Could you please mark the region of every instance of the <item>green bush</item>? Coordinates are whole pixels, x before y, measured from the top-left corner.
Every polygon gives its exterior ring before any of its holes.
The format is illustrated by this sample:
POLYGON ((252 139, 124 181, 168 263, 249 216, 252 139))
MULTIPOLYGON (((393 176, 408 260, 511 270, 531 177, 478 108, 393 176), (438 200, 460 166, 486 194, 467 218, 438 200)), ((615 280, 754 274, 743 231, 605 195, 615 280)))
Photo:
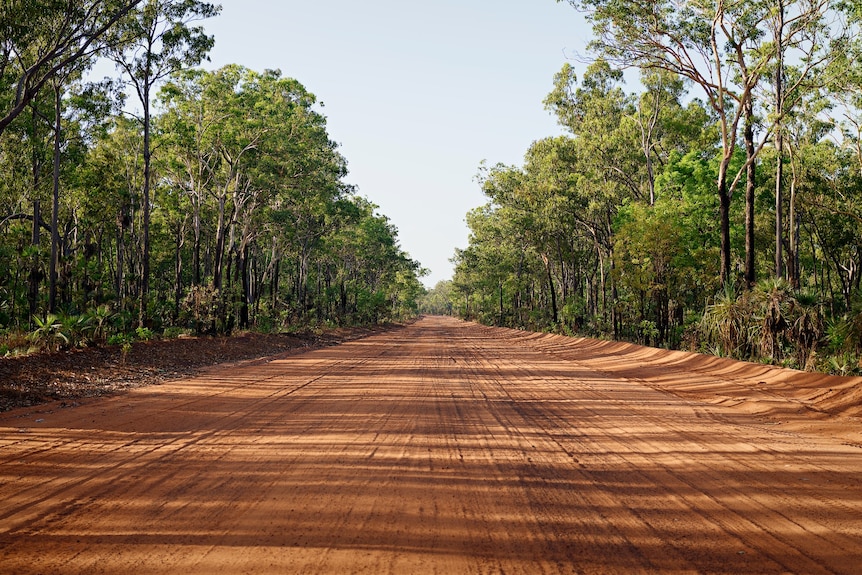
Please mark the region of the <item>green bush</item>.
POLYGON ((116 315, 113 310, 110 304, 103 304, 86 313, 89 320, 89 327, 92 340, 97 343, 103 342, 106 340, 111 323, 116 315))
POLYGON ((43 347, 50 351, 57 351, 62 347, 69 344, 69 338, 63 330, 63 324, 57 315, 48 313, 43 319, 37 316, 32 317, 36 328, 29 335, 30 341, 40 347, 43 347))
POLYGON ((107 342, 110 345, 121 345, 130 344, 135 341, 135 336, 131 334, 125 333, 117 333, 119 334, 114 334, 108 337, 107 342))
POLYGON ((191 330, 186 328, 173 326, 174 327, 170 327, 164 328, 162 335, 163 339, 175 339, 181 336, 191 334, 191 330))
POLYGON ((153 331, 148 328, 144 327, 138 327, 135 331, 135 336, 138 340, 145 341, 149 341, 155 339, 156 335, 153 331))

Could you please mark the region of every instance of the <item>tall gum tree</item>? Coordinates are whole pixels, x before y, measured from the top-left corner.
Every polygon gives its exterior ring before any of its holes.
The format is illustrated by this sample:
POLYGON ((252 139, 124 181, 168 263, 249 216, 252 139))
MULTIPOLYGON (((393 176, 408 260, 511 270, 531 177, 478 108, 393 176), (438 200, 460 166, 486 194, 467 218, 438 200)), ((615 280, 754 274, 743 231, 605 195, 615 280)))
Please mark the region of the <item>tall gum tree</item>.
POLYGON ((296 80, 282 77, 279 71, 256 72, 237 65, 229 65, 213 72, 184 71, 164 86, 160 94, 165 110, 159 121, 165 132, 159 136, 172 159, 164 165, 172 185, 191 199, 194 238, 193 255, 193 285, 200 285, 200 214, 204 208, 216 214, 212 256, 212 289, 221 291, 230 280, 226 273, 233 264, 235 280, 241 282, 240 325, 246 322, 247 310, 251 297, 249 249, 263 233, 270 233, 273 249, 272 266, 277 268, 282 246, 288 246, 297 253, 297 300, 302 307, 306 292, 304 287, 312 251, 324 235, 331 233, 332 209, 346 188, 340 178, 346 173, 346 164, 326 132, 325 118, 315 110, 316 98, 296 80), (280 222, 278 229, 265 230, 266 225, 259 220, 264 211, 280 222))
POLYGON ((721 152, 716 183, 721 227, 720 250, 721 283, 730 282, 732 267, 730 232, 730 213, 732 194, 742 174, 730 179, 729 169, 736 150, 740 123, 744 115, 745 105, 758 81, 769 66, 769 53, 752 52, 752 48, 758 45, 762 34, 759 24, 767 18, 768 10, 763 2, 734 2, 699 0, 684 2, 665 0, 651 2, 604 0, 568 0, 574 7, 588 11, 596 36, 589 46, 616 66, 667 71, 685 78, 701 88, 708 104, 718 118, 721 152))
POLYGON ((124 74, 126 81, 137 97, 142 107, 139 119, 143 129, 143 188, 142 192, 143 228, 143 246, 139 310, 139 324, 144 325, 146 318, 150 276, 150 246, 151 172, 152 155, 151 144, 151 105, 156 85, 172 73, 182 68, 196 65, 204 59, 214 43, 213 37, 205 34, 202 27, 192 25, 196 21, 217 15, 220 11, 220 6, 195 0, 146 0, 122 19, 118 28, 116 46, 110 51, 111 57, 124 74))
MULTIPOLYGON (((804 1, 772 0, 770 16, 767 23, 767 31, 771 39, 771 51, 775 54, 771 78, 772 93, 764 96, 765 106, 774 136, 774 145, 776 153, 775 172, 775 277, 786 277, 795 287, 799 286, 798 252, 794 238, 795 217, 791 214, 786 225, 784 216, 786 179, 783 170, 793 149, 785 143, 790 134, 785 126, 799 107, 806 106, 811 113, 811 102, 819 100, 826 91, 846 84, 850 62, 857 62, 859 58, 860 18, 858 3, 832 0, 812 0, 804 1)), ((796 197, 792 189, 788 210, 794 213, 796 197)))
MULTIPOLYGON (((701 88, 711 108, 717 114, 722 148, 717 181, 721 226, 721 278, 723 284, 731 280, 730 225, 730 202, 736 187, 746 175, 752 180, 754 175, 749 169, 767 143, 775 139, 781 146, 781 136, 775 137, 782 120, 808 86, 825 82, 831 62, 848 48, 855 33, 854 3, 826 0, 790 2, 783 0, 705 0, 640 2, 628 0, 567 0, 573 7, 587 11, 596 35, 589 47, 618 66, 665 70, 688 79, 701 88), (747 140, 755 134, 746 130, 747 159, 735 175, 728 174, 742 124, 751 124, 757 103, 752 101, 758 84, 770 73, 775 82, 774 105, 762 127, 757 144, 747 140), (798 63, 795 79, 788 85, 783 71, 789 58, 798 63)), ((750 282, 753 278, 753 242, 747 248, 745 276, 750 282)), ((780 236, 781 205, 778 205, 776 235, 780 236)), ((781 196, 782 179, 779 172, 776 184, 777 197, 781 196)), ((751 217, 747 238, 754 225, 751 217)))
POLYGON ((202 278, 201 271, 202 214, 207 192, 211 188, 219 153, 213 142, 217 124, 223 120, 204 98, 204 80, 210 73, 197 69, 179 71, 161 90, 160 99, 165 111, 159 119, 161 137, 166 153, 164 170, 173 187, 187 197, 191 205, 191 214, 193 239, 191 268, 192 272, 191 284, 195 286, 201 285, 202 278))
POLYGON ((84 0, 57 2, 47 2, 35 0, 6 0, 0 4, 0 86, 4 92, 8 90, 7 97, 0 97, 0 135, 56 74, 77 64, 80 60, 90 58, 110 44, 113 31, 120 21, 144 0, 84 0))

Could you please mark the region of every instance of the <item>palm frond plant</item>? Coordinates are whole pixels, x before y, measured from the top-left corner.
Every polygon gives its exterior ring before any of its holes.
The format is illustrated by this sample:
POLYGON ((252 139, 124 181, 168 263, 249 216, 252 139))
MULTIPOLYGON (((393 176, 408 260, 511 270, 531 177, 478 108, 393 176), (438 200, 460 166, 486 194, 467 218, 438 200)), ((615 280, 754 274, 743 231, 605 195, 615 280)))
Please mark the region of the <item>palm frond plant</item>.
POLYGON ((67 335, 63 330, 63 324, 58 315, 49 313, 43 318, 34 315, 33 320, 36 327, 29 335, 30 341, 39 346, 45 347, 48 351, 56 351, 64 345, 68 345, 70 340, 67 335))
POLYGON ((738 297, 735 288, 728 284, 724 290, 715 299, 714 303, 707 306, 701 321, 701 329, 713 352, 718 351, 719 355, 739 358, 746 355, 749 342, 749 313, 746 296, 738 297))

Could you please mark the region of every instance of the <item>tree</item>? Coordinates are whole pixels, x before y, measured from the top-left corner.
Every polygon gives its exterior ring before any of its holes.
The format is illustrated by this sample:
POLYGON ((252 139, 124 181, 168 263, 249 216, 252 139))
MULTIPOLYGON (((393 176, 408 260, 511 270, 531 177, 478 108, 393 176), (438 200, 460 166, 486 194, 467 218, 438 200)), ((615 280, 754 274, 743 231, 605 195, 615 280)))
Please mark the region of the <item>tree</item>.
POLYGON ((206 194, 211 190, 220 151, 215 147, 214 134, 216 127, 223 119, 210 105, 211 98, 204 98, 206 72, 199 69, 179 70, 160 92, 160 98, 165 111, 159 120, 165 154, 163 170, 177 192, 187 196, 191 209, 193 239, 192 256, 192 286, 202 285, 201 259, 203 212, 206 194))
POLYGON ((112 59, 123 71, 128 82, 143 107, 139 119, 143 129, 143 184, 142 197, 143 219, 143 247, 139 310, 139 324, 145 324, 150 278, 150 222, 151 200, 151 102, 155 86, 170 74, 184 67, 197 65, 204 59, 214 43, 213 37, 206 35, 200 26, 191 26, 192 22, 217 15, 220 10, 219 6, 195 0, 146 0, 141 7, 137 8, 121 21, 117 45, 110 52, 112 59))
POLYGON ((306 290, 315 251, 344 223, 341 200, 349 188, 340 180, 346 173, 346 163, 326 132, 325 118, 315 110, 316 98, 296 80, 282 77, 279 70, 255 72, 234 64, 212 72, 195 71, 179 74, 160 91, 165 110, 159 121, 160 136, 167 158, 162 168, 172 187, 191 201, 194 239, 192 262, 193 274, 192 285, 200 285, 201 214, 208 210, 215 220, 210 277, 214 291, 223 292, 227 286, 238 283, 239 322, 242 327, 247 321, 254 283, 249 267, 254 263, 253 246, 266 235, 272 248, 266 273, 276 285, 279 266, 286 252, 296 257, 295 294, 297 313, 303 314, 320 294, 306 290), (234 269, 234 278, 229 277, 229 270, 234 269))
MULTIPOLYGON (((790 2, 783 0, 748 2, 733 2, 694 0, 685 2, 666 0, 647 2, 604 0, 568 0, 571 5, 588 10, 597 36, 590 46, 617 65, 665 70, 688 79, 700 87, 719 120, 722 154, 717 184, 723 230, 721 240, 722 282, 729 280, 731 269, 729 207, 734 190, 744 175, 754 182, 753 164, 766 144, 773 139, 783 152, 781 123, 785 116, 811 90, 830 83, 837 69, 833 64, 853 48, 852 39, 858 36, 853 5, 825 0, 790 2), (754 130, 744 129, 747 158, 734 177, 727 171, 734 155, 740 122, 751 127, 756 107, 755 91, 760 81, 771 72, 774 79, 773 110, 762 128, 759 143, 753 143, 754 130), (786 64, 788 58, 797 63, 789 75, 786 64)), ((777 163, 776 194, 776 267, 780 269, 782 224, 782 191, 781 162, 777 163)), ((746 257, 746 278, 753 283, 753 245, 748 245, 746 257)), ((754 216, 749 214, 747 238, 751 240, 754 216)), ((749 186, 747 197, 751 211, 751 190, 749 186)))
POLYGON ((144 0, 83 0, 56 2, 46 2, 35 0, 4 1, 0 7, 0 87, 4 93, 8 89, 11 97, 0 98, 0 135, 19 114, 21 114, 44 86, 61 71, 70 69, 83 60, 89 59, 111 44, 113 31, 119 22, 144 0))
POLYGON ((664 70, 686 78, 701 88, 709 105, 718 118, 721 152, 717 181, 721 228, 721 281, 726 284, 731 277, 730 206, 734 189, 742 174, 742 170, 731 180, 728 171, 736 149, 739 126, 752 92, 770 63, 771 53, 760 49, 762 32, 759 27, 770 14, 763 2, 721 2, 695 1, 680 3, 667 0, 648 2, 597 0, 570 0, 571 4, 589 11, 596 35, 591 47, 619 66, 664 70))
MULTIPOLYGON (((792 153, 792 148, 785 144, 787 136, 792 137, 785 126, 792 125, 792 116, 799 107, 808 108, 802 115, 815 119, 818 109, 824 108, 824 93, 830 90, 847 90, 849 71, 859 59, 859 14, 855 4, 822 0, 803 2, 788 2, 784 0, 775 0, 771 24, 776 56, 773 86, 772 120, 774 125, 776 158, 775 163, 775 276, 779 279, 786 276, 793 286, 799 288, 799 271, 796 266, 798 255, 794 237, 796 224, 794 214, 789 214, 789 226, 784 226, 784 188, 786 184, 783 174, 787 155, 792 153), (788 254, 785 264, 784 249, 785 241, 788 245, 788 254), (788 239, 784 240, 785 228, 789 228, 788 239)), ((790 212, 795 208, 795 195, 791 189, 790 212)))
POLYGON ((420 299, 420 312, 425 314, 438 315, 452 315, 454 302, 453 283, 451 280, 441 280, 430 290, 425 290, 420 299))

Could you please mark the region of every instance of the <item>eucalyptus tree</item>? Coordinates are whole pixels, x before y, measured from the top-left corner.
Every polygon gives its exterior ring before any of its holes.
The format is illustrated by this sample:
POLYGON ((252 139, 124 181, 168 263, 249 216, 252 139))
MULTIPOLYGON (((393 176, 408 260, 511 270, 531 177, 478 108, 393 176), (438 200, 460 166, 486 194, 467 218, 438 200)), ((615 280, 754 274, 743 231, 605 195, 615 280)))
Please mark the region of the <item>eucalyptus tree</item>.
POLYGON ((524 175, 517 192, 523 210, 529 215, 518 221, 544 264, 549 286, 553 321, 559 322, 555 282, 560 286, 560 309, 565 310, 563 321, 571 321, 573 316, 601 315, 606 321, 608 312, 613 316, 615 292, 610 274, 613 257, 613 222, 616 212, 614 192, 626 189, 595 178, 594 165, 590 157, 594 149, 582 139, 563 136, 535 141, 525 154, 524 175), (585 307, 574 314, 572 308, 577 299, 585 307), (608 280, 611 280, 611 300, 608 304, 608 280), (558 282, 554 281, 551 270, 557 270, 558 282))
POLYGON ((599 0, 569 0, 570 4, 588 11, 596 36, 589 46, 611 62, 623 67, 664 70, 685 78, 700 87, 709 105, 718 118, 721 152, 717 181, 721 228, 721 279, 723 284, 731 280, 730 204, 734 189, 743 174, 742 170, 730 180, 729 168, 736 148, 740 123, 753 90, 770 64, 770 54, 758 49, 763 33, 759 25, 769 17, 769 8, 762 2, 733 2, 698 0, 682 3, 669 0, 650 2, 599 0))
POLYGON ((464 295, 467 309, 474 304, 470 313, 501 325, 541 327, 559 322, 560 307, 557 287, 563 283, 565 260, 568 256, 568 244, 561 226, 569 213, 552 200, 560 198, 558 183, 541 184, 537 174, 543 162, 551 170, 554 143, 542 140, 533 146, 548 148, 547 163, 542 159, 543 153, 535 152, 534 174, 529 170, 499 164, 490 168, 483 166, 479 178, 483 192, 490 199, 488 204, 469 213, 466 221, 471 230, 469 247, 456 253, 455 287, 464 295))
POLYGON ((256 72, 234 64, 212 72, 190 71, 179 73, 162 89, 161 98, 166 111, 159 119, 166 156, 163 165, 173 185, 190 200, 194 234, 192 285, 200 285, 201 215, 206 210, 214 215, 212 257, 208 263, 213 290, 221 291, 232 281, 225 269, 232 269, 239 288, 239 323, 248 322, 248 305, 253 303, 251 265, 253 246, 265 235, 272 251, 266 268, 277 285, 281 259, 289 254, 295 266, 295 299, 298 310, 307 306, 306 284, 311 256, 337 219, 337 201, 348 189, 342 180, 347 164, 327 134, 325 119, 316 109, 316 98, 294 79, 282 77, 279 70, 256 72))
POLYGON ((98 82, 83 82, 82 78, 95 59, 91 56, 80 59, 57 71, 50 80, 53 112, 52 116, 43 120, 51 127, 53 144, 53 163, 51 205, 51 251, 49 265, 49 284, 48 313, 57 313, 59 251, 61 238, 59 226, 61 171, 72 171, 83 162, 87 146, 93 143, 95 136, 106 129, 110 117, 118 112, 124 97, 119 93, 117 83, 109 79, 98 82))
POLYGON ((6 95, 0 99, 0 135, 13 120, 25 110, 29 102, 60 72, 74 67, 78 62, 92 57, 110 45, 118 22, 124 18, 144 0, 77 0, 53 2, 34 0, 13 0, 0 3, 0 86, 6 95))
POLYGON ((123 18, 119 26, 116 45, 109 51, 110 57, 123 72, 125 79, 140 102, 142 109, 139 119, 143 129, 143 178, 142 201, 143 214, 142 237, 143 244, 142 263, 143 267, 140 283, 139 322, 143 325, 146 314, 150 277, 150 263, 151 159, 151 107, 155 86, 172 73, 182 68, 196 65, 204 59, 214 43, 213 37, 205 34, 202 27, 193 25, 196 21, 217 15, 221 11, 219 6, 196 0, 145 0, 123 18))
POLYGON ((242 221, 235 244, 231 238, 230 247, 236 246, 236 263, 240 268, 247 265, 246 247, 257 238, 260 227, 251 224, 252 205, 265 206, 270 217, 280 222, 286 240, 283 244, 295 257, 295 293, 297 306, 302 311, 308 304, 306 286, 312 254, 338 221, 338 201, 351 189, 342 181, 347 172, 345 160, 327 133, 325 117, 317 110, 317 98, 295 79, 282 77, 279 70, 268 70, 261 73, 248 73, 243 80, 240 96, 248 113, 239 119, 247 132, 249 125, 258 125, 262 131, 248 158, 254 160, 244 169, 243 176, 246 187, 243 195, 234 197, 234 213, 242 221), (244 211, 235 209, 244 206, 244 211))
MULTIPOLYGON (((828 0, 790 2, 785 0, 733 1, 704 0, 643 2, 607 0, 568 0, 571 5, 588 11, 596 36, 590 45, 604 57, 621 66, 665 70, 690 80, 701 89, 718 120, 722 148, 717 183, 722 225, 721 246, 721 276, 724 283, 729 280, 731 268, 730 223, 730 202, 736 187, 745 175, 752 182, 755 172, 749 170, 766 144, 773 139, 781 147, 781 122, 791 108, 803 98, 806 91, 829 82, 835 67, 829 65, 854 46, 853 40, 858 34, 853 4, 828 0), (756 87, 770 74, 774 82, 774 106, 760 105, 770 116, 762 125, 759 141, 754 143, 754 131, 744 130, 748 158, 734 175, 729 173, 739 135, 740 124, 751 125, 757 104, 756 87), (793 73, 788 75, 788 59, 793 61, 793 73)), ((776 268, 780 268, 782 204, 776 203, 776 268)), ((753 242, 747 247, 746 276, 751 283, 753 277, 753 242)), ((782 180, 779 161, 776 182, 777 201, 781 199, 782 180)), ((753 217, 749 217, 748 238, 753 228, 753 217)))
POLYGON ((357 222, 354 247, 361 272, 361 287, 357 285, 357 309, 362 320, 376 322, 385 311, 387 302, 387 289, 397 278, 401 262, 401 252, 397 243, 397 231, 385 216, 366 211, 357 222))
POLYGON ((50 218, 51 252, 49 263, 49 290, 48 307, 51 312, 56 311, 58 247, 59 240, 58 217, 60 189, 61 149, 63 145, 63 135, 61 131, 63 100, 69 81, 91 65, 96 56, 112 42, 113 32, 117 25, 140 1, 97 1, 39 2, 21 0, 0 5, 0 92, 0 135, 28 108, 33 112, 33 126, 41 118, 53 133, 53 187, 50 218), (41 115, 37 101, 40 92, 49 87, 52 94, 53 113, 41 115))
POLYGON ((848 70, 856 66, 860 53, 860 33, 858 8, 853 3, 831 0, 814 0, 802 1, 772 0, 771 15, 767 26, 774 55, 770 116, 776 153, 775 167, 775 274, 777 278, 787 277, 794 286, 799 284, 798 270, 794 268, 793 228, 795 224, 791 215, 788 227, 784 223, 784 188, 786 184, 784 175, 785 159, 793 150, 785 144, 787 136, 792 136, 785 127, 800 107, 804 116, 816 118, 818 107, 823 108, 823 96, 826 91, 847 88, 848 70), (790 247, 788 257, 784 256, 785 242, 790 247))
POLYGON ((122 116, 114 116, 108 129, 97 135, 89 145, 86 158, 79 169, 78 184, 82 190, 81 209, 84 219, 99 239, 98 252, 106 254, 103 260, 111 280, 115 310, 124 312, 129 311, 129 299, 138 295, 139 282, 127 281, 129 277, 140 277, 141 267, 139 211, 141 211, 139 191, 142 185, 143 143, 139 123, 122 116))
MULTIPOLYGON (((518 313, 521 293, 540 278, 550 324, 577 325, 589 321, 597 332, 620 332, 623 322, 617 287, 619 275, 614 273, 618 210, 630 203, 654 204, 656 200, 656 179, 673 154, 682 155, 692 144, 704 142, 708 114, 695 102, 686 107, 681 106, 682 83, 669 74, 650 76, 648 91, 638 98, 620 89, 621 74, 602 61, 592 64, 580 84, 569 64, 555 77, 555 87, 546 100, 546 106, 557 114, 559 121, 572 135, 538 140, 527 151, 523 168, 500 166, 484 169, 479 176, 483 191, 491 201, 486 212, 471 215, 477 230, 495 229, 480 225, 492 220, 506 226, 509 242, 516 242, 521 255, 518 260, 499 260, 512 266, 507 275, 501 268, 492 274, 500 288, 512 285, 512 308, 518 313)), ((496 267, 484 263, 479 246, 472 243, 485 241, 483 232, 471 236, 471 246, 459 255, 459 272, 455 283, 465 289, 480 284, 467 273, 468 265, 476 265, 490 273, 496 267)), ((503 296, 499 313, 503 319, 503 296)))
MULTIPOLYGON (((812 254, 815 259, 819 254, 828 264, 821 266, 820 290, 824 300, 830 302, 834 314, 839 315, 851 309, 854 297, 862 283, 862 203, 862 178, 857 170, 856 159, 850 146, 840 147, 829 141, 820 141, 815 144, 805 143, 798 152, 798 159, 791 164, 792 169, 799 172, 798 193, 804 197, 799 206, 799 213, 803 228, 810 236, 808 241, 818 253, 812 254), (832 295, 833 286, 837 286, 838 298, 832 295)), ((818 262, 814 260, 811 265, 813 272, 818 262)))
POLYGON ((191 269, 192 273, 191 284, 197 286, 202 284, 202 266, 201 255, 203 224, 203 211, 208 191, 212 189, 220 152, 215 144, 216 128, 224 119, 218 109, 214 109, 207 87, 213 75, 200 69, 178 70, 161 90, 159 96, 163 112, 158 119, 158 129, 164 149, 163 172, 173 188, 188 198, 193 238, 191 269))
MULTIPOLYGON (((244 209, 244 205, 254 192, 254 183, 249 176, 249 170, 257 160, 258 150, 267 134, 273 127, 267 116, 256 109, 261 103, 257 100, 258 96, 249 93, 247 85, 254 73, 240 66, 230 65, 201 77, 203 88, 202 105, 214 122, 203 146, 211 146, 215 156, 211 185, 204 188, 216 203, 216 214, 215 243, 212 261, 212 287, 216 290, 222 290, 224 279, 225 258, 231 247, 229 243, 238 214, 244 209)), ((205 150, 197 153, 210 154, 205 150)))
POLYGON ((610 314, 610 322, 615 332, 619 330, 616 283, 611 273, 614 263, 614 222, 618 208, 628 201, 655 203, 655 175, 665 157, 677 144, 669 128, 671 123, 681 123, 681 108, 677 102, 682 93, 682 84, 669 74, 654 74, 644 79, 650 88, 638 98, 622 91, 622 71, 612 69, 607 61, 599 60, 589 66, 580 84, 571 66, 567 64, 555 77, 553 90, 545 100, 546 107, 557 114, 558 122, 573 134, 567 152, 558 157, 566 159, 551 171, 543 170, 537 172, 538 179, 546 183, 565 180, 566 210, 575 223, 573 231, 579 230, 587 234, 594 249, 599 267, 600 299, 603 316, 610 314))
POLYGON ((354 190, 342 181, 347 172, 347 162, 338 150, 338 146, 329 136, 326 129, 326 119, 318 110, 316 97, 295 80, 279 77, 278 72, 270 72, 261 78, 264 89, 268 83, 269 96, 267 101, 274 111, 278 129, 268 141, 273 146, 267 147, 264 159, 268 162, 278 159, 267 171, 270 176, 270 185, 277 191, 273 208, 280 219, 284 223, 296 261, 295 272, 296 300, 299 307, 304 308, 307 304, 306 281, 313 252, 318 249, 324 236, 332 231, 331 227, 339 217, 339 200, 354 190))
POLYGON ((483 193, 491 200, 488 212, 476 211, 467 221, 473 233, 470 238, 480 244, 474 255, 478 257, 479 264, 492 271, 490 284, 482 290, 494 293, 493 284, 499 288, 499 324, 505 324, 505 297, 509 298, 513 314, 519 324, 524 325, 522 309, 527 298, 523 293, 529 289, 525 282, 526 277, 532 282, 532 272, 528 272, 527 260, 535 257, 537 249, 544 259, 546 273, 539 274, 550 295, 551 313, 555 322, 557 314, 556 290, 550 268, 551 263, 548 257, 548 227, 544 225, 542 208, 537 198, 527 193, 527 172, 523 169, 499 164, 490 168, 483 166, 480 172, 480 181, 483 193), (497 261, 493 261, 493 242, 498 243, 501 256, 497 261), (491 242, 486 249, 480 245, 484 242, 491 242))
POLYGON ((466 219, 470 232, 469 244, 464 250, 458 249, 453 259, 456 267, 452 287, 464 297, 463 316, 500 325, 507 325, 506 302, 510 304, 515 317, 526 326, 536 327, 544 322, 533 322, 534 317, 522 318, 520 307, 525 306, 528 312, 533 312, 534 299, 528 295, 522 298, 515 297, 522 281, 533 282, 534 275, 529 264, 535 262, 537 256, 523 236, 525 231, 514 225, 511 208, 496 206, 491 202, 468 212, 466 219), (507 292, 507 285, 513 288, 507 292))

